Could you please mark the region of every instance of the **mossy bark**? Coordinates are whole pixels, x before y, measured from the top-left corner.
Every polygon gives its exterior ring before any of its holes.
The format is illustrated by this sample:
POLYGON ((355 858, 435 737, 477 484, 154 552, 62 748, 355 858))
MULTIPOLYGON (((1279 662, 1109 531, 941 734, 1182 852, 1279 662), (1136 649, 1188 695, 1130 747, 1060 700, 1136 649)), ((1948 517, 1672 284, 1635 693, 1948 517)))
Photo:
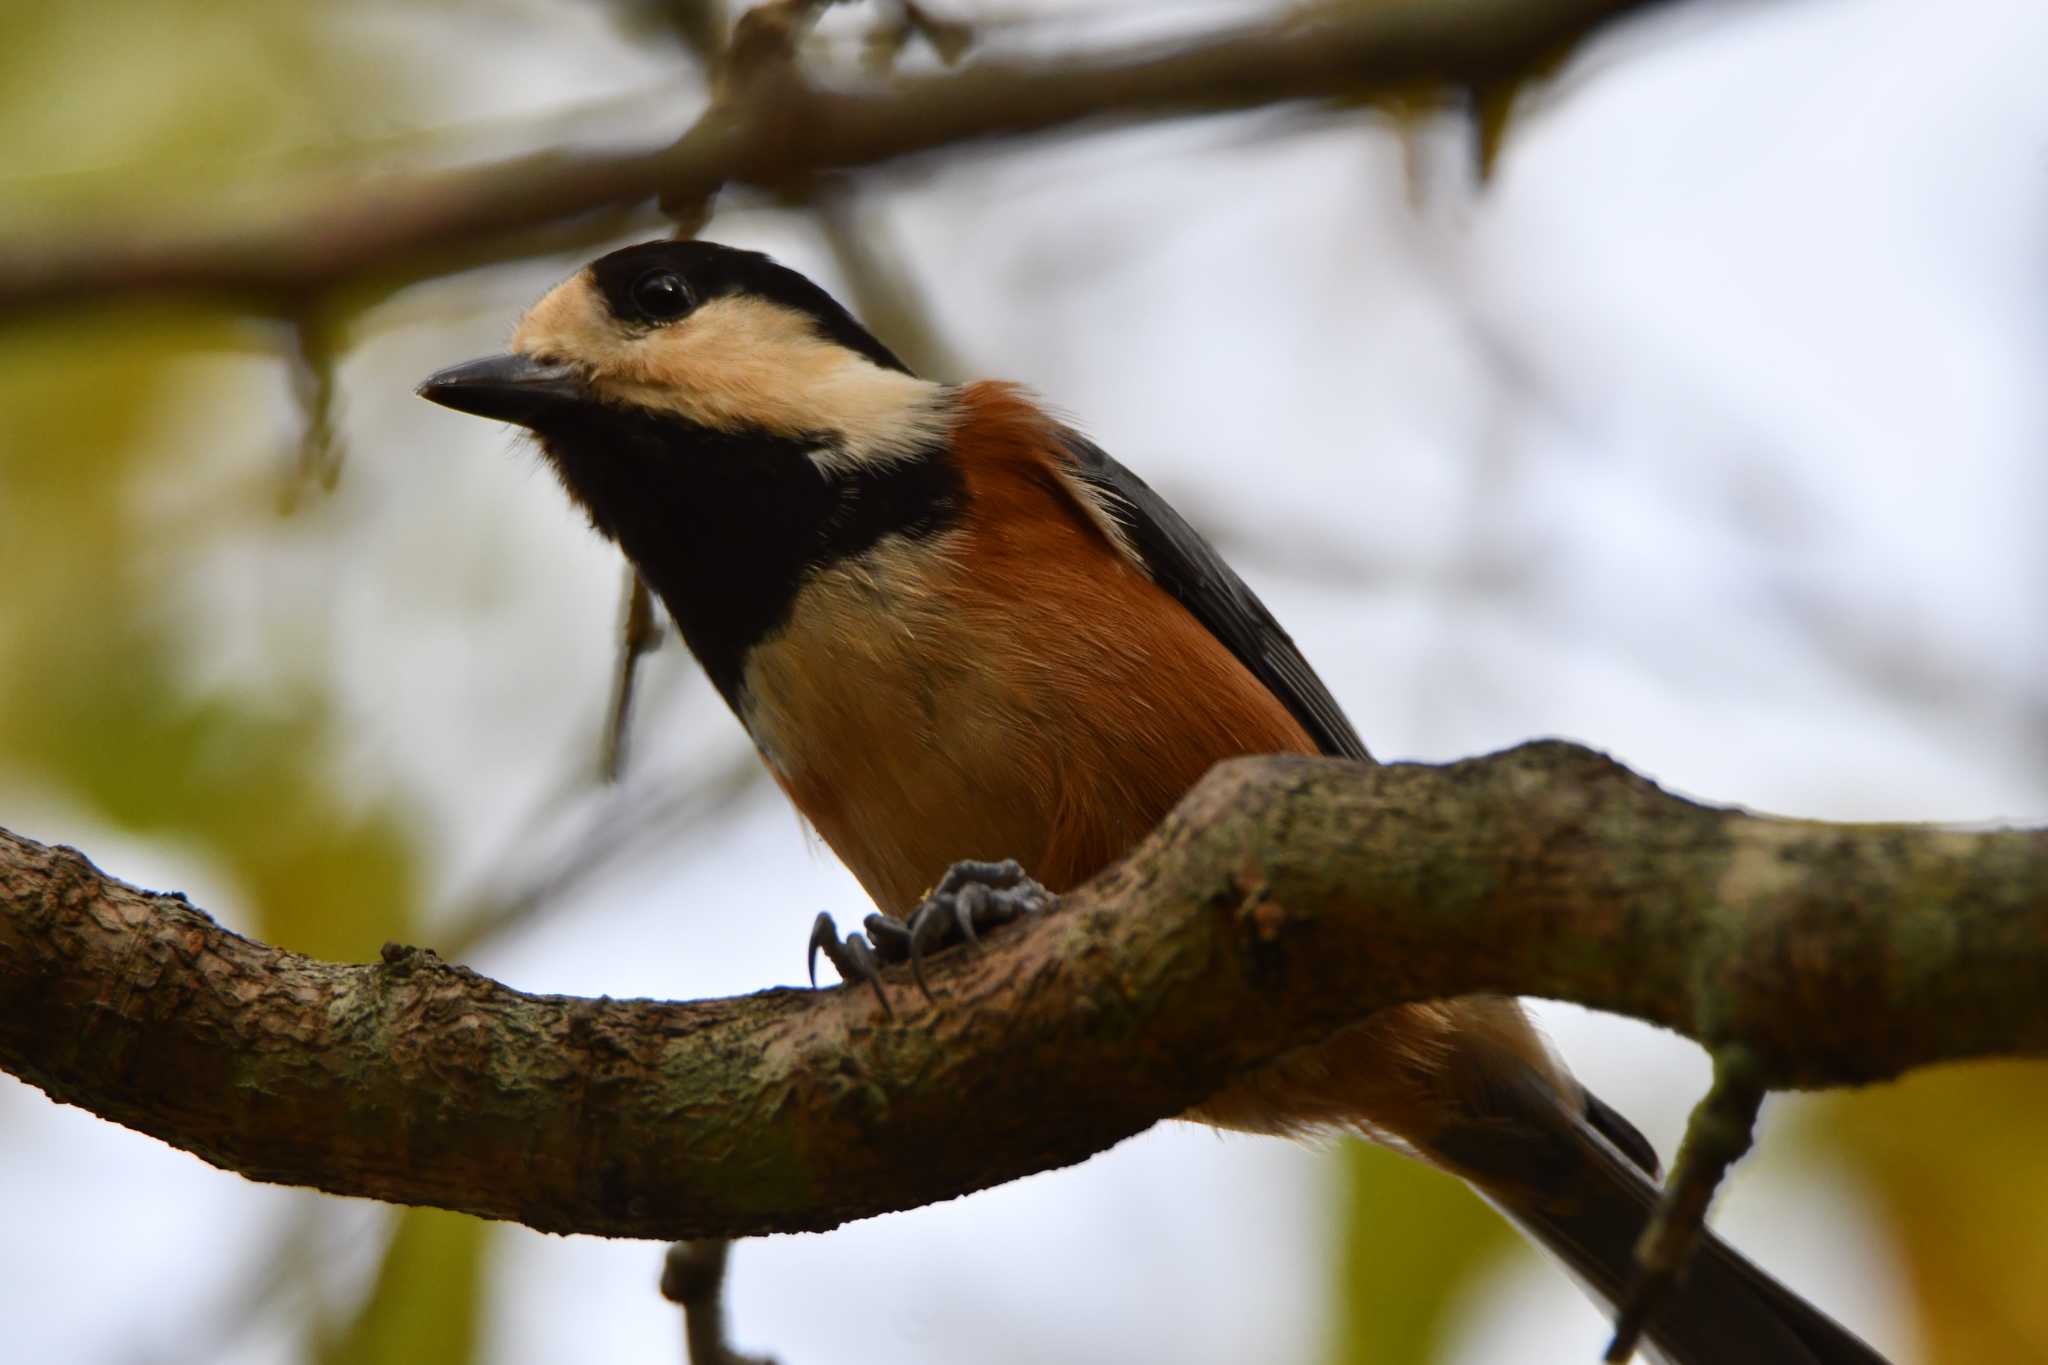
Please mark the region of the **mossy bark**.
POLYGON ((1395 1002, 1492 990, 1567 999, 1666 1025, 1712 1046, 1744 1044, 1770 1087, 1857 1084, 1942 1060, 2048 1049, 2048 833, 1789 821, 1688 803, 1583 747, 1549 741, 1443 767, 1263 757, 1222 764, 1129 859, 1067 898, 1059 912, 932 963, 936 1008, 892 978, 893 1021, 866 991, 777 991, 690 1004, 524 995, 422 951, 392 947, 377 965, 335 965, 281 952, 227 931, 183 900, 108 880, 80 854, 0 833, 0 1065, 50 1093, 254 1178, 514 1220, 545 1230, 670 1239, 802 1230, 931 1202, 1079 1160, 1196 1103, 1241 1073, 1395 1002))

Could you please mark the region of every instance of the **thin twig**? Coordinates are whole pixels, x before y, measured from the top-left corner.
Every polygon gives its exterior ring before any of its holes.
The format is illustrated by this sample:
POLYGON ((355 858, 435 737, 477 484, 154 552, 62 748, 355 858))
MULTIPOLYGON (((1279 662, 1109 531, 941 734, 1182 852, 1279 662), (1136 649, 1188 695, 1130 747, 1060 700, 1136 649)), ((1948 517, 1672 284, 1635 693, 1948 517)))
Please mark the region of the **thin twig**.
POLYGON ((878 24, 865 39, 865 63, 872 71, 890 71, 913 38, 921 38, 946 66, 955 65, 976 42, 975 27, 964 22, 936 15, 914 0, 896 0, 897 18, 892 22, 878 24))
MULTIPOLYGON (((716 820, 737 810, 744 796, 761 784, 766 771, 756 755, 746 750, 714 770, 694 775, 663 795, 626 790, 617 799, 600 802, 579 833, 567 841, 568 854, 551 854, 542 868, 514 870, 496 888, 465 897, 432 939, 439 952, 456 961, 469 956, 482 941, 526 925, 542 912, 561 903, 573 890, 658 841, 664 847, 679 846, 716 820)), ((523 847, 529 840, 519 839, 514 846, 523 847)))
POLYGON ((603 780, 616 785, 623 775, 628 749, 630 720, 639 661, 660 646, 663 633, 657 619, 652 596, 642 576, 629 564, 624 571, 624 597, 617 661, 605 735, 602 768, 603 780))
POLYGON ((687 1365, 776 1365, 773 1358, 739 1353, 728 1344, 724 1286, 731 1243, 729 1239, 709 1238, 671 1243, 667 1251, 660 1281, 660 1293, 683 1310, 687 1365))
POLYGON ((915 281, 889 236, 879 225, 862 219, 857 190, 843 179, 823 182, 808 201, 846 287, 853 311, 920 375, 952 381, 966 380, 958 355, 943 336, 915 281))
POLYGON ((1714 1079, 1709 1092, 1694 1109, 1670 1178, 1636 1249, 1636 1273, 1618 1308, 1615 1333, 1603 1360, 1624 1363, 1634 1354, 1645 1326, 1683 1270, 1703 1232, 1707 1209, 1728 1168, 1751 1149, 1755 1124, 1766 1089, 1761 1065, 1750 1048, 1731 1044, 1714 1051, 1714 1079))
POLYGON ((283 486, 282 510, 294 511, 304 490, 315 486, 330 493, 338 484, 343 458, 343 447, 335 416, 337 394, 336 375, 340 349, 337 321, 329 311, 310 301, 298 309, 286 322, 282 348, 301 421, 295 473, 283 486))

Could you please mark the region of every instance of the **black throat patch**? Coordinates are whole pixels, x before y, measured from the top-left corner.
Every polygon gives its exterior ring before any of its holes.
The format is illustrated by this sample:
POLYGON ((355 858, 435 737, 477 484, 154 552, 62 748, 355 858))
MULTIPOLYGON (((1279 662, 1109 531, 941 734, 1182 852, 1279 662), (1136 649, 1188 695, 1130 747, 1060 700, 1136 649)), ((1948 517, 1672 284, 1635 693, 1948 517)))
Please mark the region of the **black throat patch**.
POLYGON ((956 523, 965 503, 965 485, 951 453, 941 446, 905 460, 843 472, 822 470, 809 454, 829 441, 709 430, 672 415, 594 404, 570 418, 536 428, 540 441, 571 495, 588 511, 594 528, 616 541, 666 605, 690 648, 724 698, 737 712, 747 651, 783 624, 803 583, 814 571, 868 551, 886 536, 928 537, 956 523))

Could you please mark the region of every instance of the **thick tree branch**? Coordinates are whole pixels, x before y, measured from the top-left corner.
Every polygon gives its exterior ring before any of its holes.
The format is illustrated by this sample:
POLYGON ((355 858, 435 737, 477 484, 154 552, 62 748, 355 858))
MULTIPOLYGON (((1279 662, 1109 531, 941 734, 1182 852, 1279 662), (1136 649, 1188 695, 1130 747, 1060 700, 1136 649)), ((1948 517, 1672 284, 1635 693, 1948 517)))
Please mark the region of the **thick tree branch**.
POLYGON ((0 1065, 51 1093, 256 1178, 517 1220, 542 1229, 670 1239, 807 1229, 938 1200, 1081 1159, 1190 1106, 1248 1068, 1398 1001, 1492 990, 1570 999, 1666 1025, 1714 1046, 1745 1045, 1769 1087, 1854 1084, 1946 1059, 2048 1050, 2048 830, 1981 832, 1772 819, 1683 801, 1584 748, 1549 741, 1443 767, 1268 758, 1221 765, 1131 858, 1068 898, 1061 911, 940 964, 937 1009, 898 982, 893 1025, 866 992, 785 990, 684 1004, 524 995, 422 952, 392 948, 378 966, 319 963, 230 934, 177 897, 147 894, 106 878, 79 854, 0 834, 0 1065))
POLYGON ((901 80, 874 92, 814 89, 788 62, 767 60, 729 72, 719 99, 681 139, 666 149, 605 154, 553 151, 435 175, 357 177, 345 188, 239 228, 191 233, 68 233, 47 240, 0 243, 0 314, 137 292, 222 294, 274 310, 356 277, 395 282, 552 248, 577 219, 662 198, 667 205, 697 206, 728 182, 787 186, 821 171, 859 167, 982 139, 1035 133, 1093 118, 1141 119, 1384 91, 1428 82, 1475 88, 1498 82, 1617 17, 1663 0, 1413 0, 1396 6, 1353 6, 1323 18, 1221 33, 1170 47, 984 62, 958 73, 901 80))

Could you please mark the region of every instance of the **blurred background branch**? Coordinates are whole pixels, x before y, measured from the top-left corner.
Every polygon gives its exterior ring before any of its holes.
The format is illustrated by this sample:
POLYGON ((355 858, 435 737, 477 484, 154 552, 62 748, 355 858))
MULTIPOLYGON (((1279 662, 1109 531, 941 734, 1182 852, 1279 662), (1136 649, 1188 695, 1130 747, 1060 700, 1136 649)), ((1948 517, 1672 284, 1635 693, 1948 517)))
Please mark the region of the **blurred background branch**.
POLYGON ((685 1327, 686 1365, 776 1365, 772 1358, 742 1354, 733 1349, 728 1340, 725 1289, 730 1243, 722 1239, 672 1242, 666 1254, 659 1286, 663 1297, 682 1309, 685 1327))
POLYGON ((678 141, 664 149, 621 153, 549 151, 494 164, 423 175, 350 175, 346 189, 319 191, 261 221, 183 235, 161 227, 148 234, 77 232, 0 244, 0 315, 138 293, 216 293, 272 310, 366 276, 385 288, 463 267, 543 253, 600 235, 611 221, 656 196, 687 211, 731 182, 783 188, 822 171, 863 166, 990 138, 1038 133, 1086 119, 1120 121, 1232 110, 1303 99, 1359 98, 1429 85, 1465 90, 1510 82, 1605 22, 1664 0, 1408 0, 1404 3, 1307 10, 1276 24, 1230 30, 1163 50, 1062 53, 1042 59, 982 63, 958 74, 903 79, 889 90, 856 93, 817 87, 777 60, 753 58, 721 83, 722 94, 678 141))

